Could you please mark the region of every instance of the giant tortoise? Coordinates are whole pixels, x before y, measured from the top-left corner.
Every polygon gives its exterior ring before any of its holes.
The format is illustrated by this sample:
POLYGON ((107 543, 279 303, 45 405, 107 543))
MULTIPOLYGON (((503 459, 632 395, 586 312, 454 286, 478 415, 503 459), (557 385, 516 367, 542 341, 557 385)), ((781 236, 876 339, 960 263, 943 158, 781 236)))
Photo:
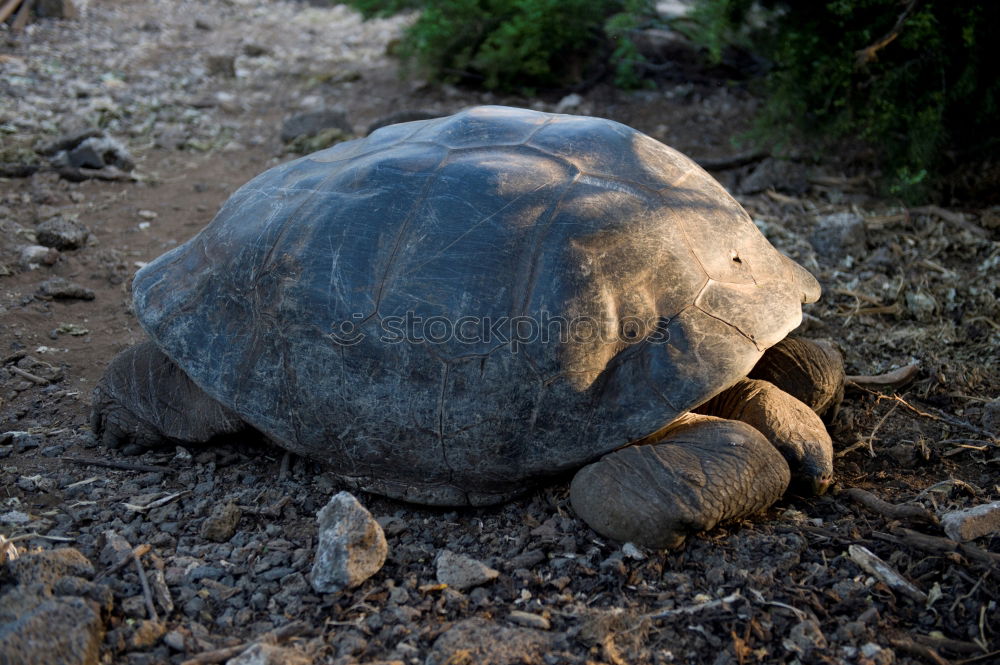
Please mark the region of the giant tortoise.
MULTIPOLYGON (((836 393, 835 371, 812 373, 822 395, 807 406, 766 380, 746 378, 765 354, 801 322, 801 305, 818 299, 820 289, 812 275, 771 246, 738 203, 692 160, 636 130, 605 119, 486 105, 443 118, 399 124, 270 169, 240 188, 201 233, 140 269, 134 280, 134 310, 150 339, 116 356, 94 393, 93 430, 105 444, 139 449, 165 442, 190 444, 253 428, 286 450, 327 463, 349 486, 413 502, 438 505, 482 505, 500 502, 539 482, 582 467, 570 486, 573 508, 596 532, 658 547, 679 545, 685 534, 767 507, 785 492, 790 476, 821 492, 832 479, 832 443, 818 415, 836 393)), ((781 366, 832 368, 836 360, 822 346, 784 343, 775 367, 756 370, 777 378, 810 374, 781 366)))

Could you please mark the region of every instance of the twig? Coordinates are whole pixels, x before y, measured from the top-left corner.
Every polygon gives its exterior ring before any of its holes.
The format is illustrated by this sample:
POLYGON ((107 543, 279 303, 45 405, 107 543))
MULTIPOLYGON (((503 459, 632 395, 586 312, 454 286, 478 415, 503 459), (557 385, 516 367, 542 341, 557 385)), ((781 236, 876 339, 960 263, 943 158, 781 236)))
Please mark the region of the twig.
POLYGON ((994 651, 958 661, 955 661, 954 665, 971 665, 981 663, 997 662, 993 659, 1000 657, 1000 650, 994 651))
POLYGON ((876 306, 882 306, 882 302, 877 298, 870 296, 866 294, 851 290, 842 288, 835 288, 831 290, 835 294, 854 298, 857 300, 863 301, 876 306))
POLYGON ((16 539, 8 539, 2 534, 0 534, 0 565, 4 564, 8 561, 12 561, 19 558, 20 554, 19 550, 13 541, 16 539))
POLYGON ((900 650, 922 658, 936 665, 951 665, 951 662, 941 656, 931 647, 918 643, 906 636, 897 636, 895 637, 890 637, 889 641, 892 646, 900 650))
POLYGON ((48 385, 50 381, 34 374, 28 372, 14 365, 13 365, 8 368, 10 371, 27 380, 38 385, 48 385))
POLYGON ((190 493, 190 490, 183 490, 155 500, 143 506, 126 503, 121 504, 127 508, 135 512, 143 512, 163 506, 188 493, 190 493))
POLYGON ((874 512, 890 519, 901 519, 916 520, 931 524, 939 524, 938 518, 922 506, 916 505, 899 505, 888 503, 869 492, 857 487, 852 487, 841 491, 845 496, 874 512))
POLYGON ((877 60, 877 52, 892 43, 900 34, 906 19, 910 14, 916 5, 917 0, 910 0, 905 9, 899 16, 893 28, 884 36, 874 43, 866 47, 855 52, 856 61, 855 66, 859 69, 871 62, 877 60))
POLYGON ((729 595, 722 598, 677 608, 661 610, 646 614, 644 618, 651 619, 662 619, 685 614, 694 614, 706 610, 713 609, 745 598, 737 591, 729 595))
POLYGON ((47 540, 55 542, 73 542, 77 539, 71 537, 47 535, 34 532, 30 532, 9 538, 7 542, 12 542, 21 540, 38 539, 47 540))
POLYGON ((26 24, 35 0, 24 0, 11 26, 11 32, 15 34, 21 32, 26 24))
POLYGON ((927 205, 909 209, 909 213, 925 214, 935 216, 945 221, 967 230, 981 238, 988 238, 989 234, 985 229, 967 220, 961 213, 950 211, 935 205, 927 205))
POLYGON ((159 618, 156 611, 153 603, 153 599, 149 583, 140 559, 135 550, 132 553, 132 558, 134 562, 141 585, 148 614, 151 620, 158 622, 159 618))
POLYGON ((613 634, 608 632, 601 641, 601 644, 604 654, 613 665, 628 665, 628 661, 624 660, 621 655, 614 642, 613 634))
POLYGON ((233 646, 202 653, 189 660, 184 661, 181 665, 203 665, 223 662, 241 653, 255 644, 263 642, 277 642, 306 633, 310 630, 310 626, 304 621, 295 621, 268 632, 256 639, 233 646))
POLYGON ((878 431, 884 424, 893 411, 897 408, 898 404, 894 404, 879 420, 872 429, 867 439, 867 443, 869 451, 873 457, 875 456, 873 442, 878 431))
POLYGON ((123 470, 150 472, 159 472, 175 474, 177 473, 176 469, 164 466, 124 462, 112 460, 107 460, 95 458, 88 458, 69 456, 62 456, 62 460, 83 464, 123 470))
POLYGON ((137 558, 143 556, 151 550, 151 545, 147 544, 141 544, 132 549, 131 556, 124 556, 118 561, 105 570, 99 573, 94 579, 95 583, 125 567, 133 557, 137 558))
POLYGON ((993 433, 981 428, 929 406, 922 405, 923 408, 933 412, 922 411, 908 402, 900 396, 896 395, 887 395, 869 390, 861 386, 856 387, 875 396, 879 399, 890 399, 896 401, 917 415, 935 420, 939 420, 951 425, 962 428, 975 433, 988 439, 992 442, 999 442, 993 433))
POLYGON ((801 622, 809 618, 808 613, 791 605, 779 601, 767 600, 760 591, 751 588, 751 591, 757 601, 763 604, 782 608, 791 611, 801 622))
POLYGON ((958 488, 962 490, 970 496, 977 497, 983 493, 983 490, 959 479, 951 478, 946 480, 940 481, 929 486, 917 494, 914 498, 918 499, 932 492, 939 491, 949 490, 953 488, 958 488))
POLYGON ((21 0, 8 0, 0 9, 0 22, 6 21, 6 20, 16 9, 21 2, 21 0))
POLYGON ((835 452, 835 458, 842 458, 860 448, 867 448, 870 457, 875 457, 874 449, 872 449, 869 441, 861 440, 859 439, 854 443, 840 450, 835 452))
POLYGON ((863 546, 851 545, 848 549, 849 557, 861 568, 897 592, 901 592, 922 605, 928 601, 928 596, 899 574, 894 568, 863 546))
POLYGON ((286 495, 271 505, 263 508, 239 505, 237 507, 245 514, 262 516, 275 518, 280 516, 283 509, 292 499, 286 495))
POLYGON ((919 363, 915 363, 878 375, 850 375, 846 376, 846 380, 849 387, 864 388, 895 388, 906 384, 913 380, 919 372, 920 367, 919 363))
MULTIPOLYGON (((993 567, 1000 566, 1000 553, 989 552, 971 543, 960 543, 944 537, 932 536, 901 527, 897 527, 890 530, 892 534, 904 539, 906 543, 918 548, 938 553, 942 552, 957 551, 968 558, 993 567)), ((1000 576, 1000 570, 994 568, 994 572, 1000 576)))
POLYGON ((922 635, 918 634, 911 637, 914 641, 936 649, 941 649, 959 654, 973 654, 982 652, 982 648, 971 642, 940 637, 936 637, 932 635, 922 635))

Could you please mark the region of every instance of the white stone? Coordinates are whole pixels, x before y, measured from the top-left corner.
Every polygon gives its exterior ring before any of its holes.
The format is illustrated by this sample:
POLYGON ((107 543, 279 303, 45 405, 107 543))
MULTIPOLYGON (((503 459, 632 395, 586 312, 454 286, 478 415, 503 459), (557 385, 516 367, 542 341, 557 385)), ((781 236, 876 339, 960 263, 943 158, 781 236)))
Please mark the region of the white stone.
POLYGON ((498 577, 499 572, 472 558, 446 550, 442 550, 437 557, 437 578, 439 582, 460 591, 486 583, 498 577))
POLYGON ((1000 501, 995 501, 987 504, 983 504, 967 509, 949 512, 941 516, 941 522, 945 532, 950 539, 962 542, 972 540, 989 534, 1000 533, 1000 501))
POLYGON ((318 540, 314 562, 310 578, 311 586, 319 593, 333 593, 358 586, 381 569, 388 555, 388 545, 382 529, 366 508, 349 492, 339 492, 318 513, 318 540))

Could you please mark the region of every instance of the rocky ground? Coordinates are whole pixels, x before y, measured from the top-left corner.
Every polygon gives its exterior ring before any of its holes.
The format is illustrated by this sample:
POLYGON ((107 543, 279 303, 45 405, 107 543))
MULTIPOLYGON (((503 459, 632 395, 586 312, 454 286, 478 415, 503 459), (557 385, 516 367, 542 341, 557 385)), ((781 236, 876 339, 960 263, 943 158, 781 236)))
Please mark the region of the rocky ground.
POLYGON ((875 196, 862 158, 751 157, 725 163, 755 104, 750 94, 705 72, 676 71, 650 90, 630 94, 601 85, 576 95, 511 98, 400 79, 385 50, 407 18, 363 22, 349 9, 262 0, 90 0, 75 21, 35 21, 22 35, 0 34, 0 205, 0 562, 0 662, 243 663, 813 663, 1000 663, 1000 532, 996 513, 956 526, 942 516, 1000 500, 1000 361, 1000 209, 907 206, 875 196), (446 113, 477 103, 500 103, 606 116, 632 125, 703 161, 739 197, 772 242, 814 272, 825 286, 824 299, 808 308, 803 334, 837 343, 852 374, 878 374, 917 364, 916 376, 899 390, 851 390, 835 423, 837 486, 820 498, 787 497, 765 514, 692 538, 680 552, 647 551, 602 539, 573 517, 565 479, 500 507, 456 511, 428 510, 361 493, 358 498, 379 522, 387 543, 385 565, 357 588, 321 594, 309 584, 317 542, 317 513, 341 488, 328 469, 256 442, 237 440, 218 447, 164 450, 127 458, 95 446, 88 422, 90 391, 113 354, 143 338, 129 307, 129 281, 137 267, 196 233, 237 185, 290 156, 282 123, 298 113, 331 109, 323 139, 364 132, 371 122, 401 109, 446 113))

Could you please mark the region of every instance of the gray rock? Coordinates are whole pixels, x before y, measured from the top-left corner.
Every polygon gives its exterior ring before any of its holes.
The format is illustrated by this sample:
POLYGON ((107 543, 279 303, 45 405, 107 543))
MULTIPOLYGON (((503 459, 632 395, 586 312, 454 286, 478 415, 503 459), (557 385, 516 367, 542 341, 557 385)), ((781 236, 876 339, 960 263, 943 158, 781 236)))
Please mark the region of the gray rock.
POLYGON ((536 614, 519 610, 513 610, 508 614, 508 619, 514 623, 530 628, 542 630, 549 630, 551 625, 548 619, 543 616, 536 614))
POLYGON ((508 561, 510 568, 515 569, 522 568, 529 569, 546 560, 546 556, 542 550, 538 549, 533 549, 522 553, 514 557, 508 561))
POLYGON ((846 211, 820 217, 815 220, 815 225, 809 240, 817 254, 820 258, 832 264, 838 264, 846 256, 858 256, 864 253, 866 246, 866 235, 863 217, 846 211))
POLYGON ((21 249, 19 255, 19 263, 23 269, 32 269, 41 265, 53 265, 59 260, 59 253, 56 249, 39 245, 28 245, 21 249))
POLYGON ((826 638, 817 622, 811 619, 806 619, 793 626, 788 637, 784 642, 786 649, 802 654, 808 654, 826 649, 828 645, 826 638))
POLYGON ((96 297, 93 290, 80 285, 60 277, 56 277, 43 281, 39 286, 38 293, 44 297, 56 299, 69 299, 92 300, 96 297))
POLYGON ((262 643, 255 643, 237 656, 226 661, 226 665, 308 665, 314 661, 305 654, 295 650, 262 643))
POLYGON ((232 503, 219 505, 203 523, 200 530, 201 538, 215 542, 225 542, 231 539, 235 533, 242 515, 240 508, 232 503))
POLYGON ((69 166, 77 168, 84 168, 99 169, 111 166, 127 171, 134 169, 134 161, 125 146, 115 139, 105 136, 94 136, 84 140, 75 147, 67 151, 66 160, 69 166))
POLYGON ((319 593, 331 593, 358 586, 381 569, 388 552, 388 546, 382 529, 372 516, 353 495, 347 492, 339 492, 318 513, 318 542, 310 579, 313 589, 319 593))
POLYGON ((937 302, 933 296, 926 292, 918 290, 913 291, 908 291, 905 295, 905 301, 908 312, 918 321, 928 322, 935 318, 938 307, 937 302))
POLYGON ((779 191, 795 195, 800 195, 808 189, 808 182, 805 177, 805 171, 802 165, 787 160, 768 157, 763 160, 739 183, 738 190, 740 194, 755 194, 770 190, 779 191))
POLYGON ((988 535, 1000 533, 1000 501, 995 501, 987 504, 983 504, 967 509, 949 512, 941 516, 941 522, 946 534, 953 540, 964 542, 988 535))
POLYGON ((267 47, 258 43, 250 42, 243 45, 243 54, 249 57, 260 57, 268 55, 271 55, 272 51, 267 47))
POLYGON ((95 571, 89 560, 73 548, 28 553, 5 564, 6 576, 15 584, 6 586, 0 598, 0 661, 7 665, 32 665, 38 663, 57 663, 69 665, 96 665, 99 661, 99 651, 105 628, 100 613, 102 603, 106 609, 110 607, 110 591, 104 585, 95 585, 80 578, 93 576, 95 571), (86 595, 104 598, 104 603, 77 596, 64 596, 63 591, 88 590, 86 595))
POLYGON ((36 237, 39 245, 60 250, 71 250, 80 248, 86 244, 91 234, 88 228, 77 221, 59 217, 55 217, 39 224, 36 230, 36 237))
POLYGON ((45 598, 41 595, 20 594, 15 591, 6 593, 2 598, 3 604, 17 614, 15 619, 0 624, 0 654, 4 654, 3 665, 36 665, 40 663, 59 663, 63 665, 96 665, 99 661, 99 649, 103 634, 103 624, 99 614, 90 603, 79 597, 59 598, 45 598))
POLYGON ((314 136, 327 129, 337 129, 346 134, 352 133, 353 129, 348 121, 345 113, 340 110, 329 109, 303 113, 290 117, 284 122, 281 132, 281 140, 286 143, 290 142, 300 137, 314 136))
POLYGON ((67 547, 53 550, 29 553, 6 563, 7 575, 16 583, 22 586, 38 584, 45 586, 52 586, 60 579, 67 576, 85 578, 93 578, 95 571, 91 562, 76 549, 67 547))
POLYGON ((210 75, 228 78, 235 78, 236 74, 235 65, 235 56, 222 54, 206 55, 206 69, 210 75))
POLYGON ((554 111, 556 113, 568 113, 576 111, 584 101, 582 96, 577 93, 572 93, 565 96, 556 104, 554 111))
POLYGON ((491 581, 499 576, 499 572, 472 558, 446 550, 442 550, 437 557, 437 578, 439 582, 457 590, 465 590, 491 581))
POLYGON ((51 143, 45 145, 38 149, 38 153, 47 156, 52 156, 75 147, 88 138, 103 136, 103 131, 97 127, 87 126, 67 132, 51 143))
POLYGON ((12 511, 14 510, 4 513, 0 513, 0 524, 13 525, 23 525, 30 522, 31 518, 28 514, 21 511, 12 511))
POLYGON ((0 434, 0 444, 13 444, 16 449, 20 452, 39 447, 44 441, 44 436, 40 434, 33 434, 22 431, 8 431, 0 434))
POLYGON ((132 547, 126 539, 113 530, 110 529, 103 532, 99 538, 98 545, 100 548, 99 560, 106 566, 112 566, 121 563, 126 557, 130 557, 132 552, 132 547))

